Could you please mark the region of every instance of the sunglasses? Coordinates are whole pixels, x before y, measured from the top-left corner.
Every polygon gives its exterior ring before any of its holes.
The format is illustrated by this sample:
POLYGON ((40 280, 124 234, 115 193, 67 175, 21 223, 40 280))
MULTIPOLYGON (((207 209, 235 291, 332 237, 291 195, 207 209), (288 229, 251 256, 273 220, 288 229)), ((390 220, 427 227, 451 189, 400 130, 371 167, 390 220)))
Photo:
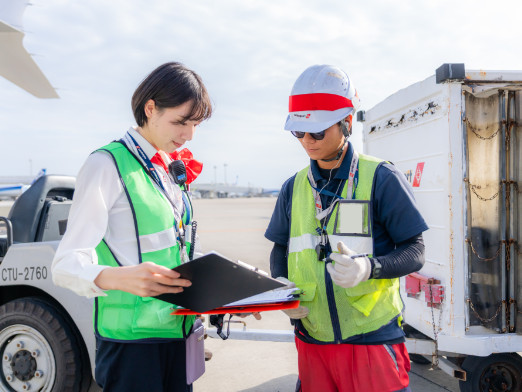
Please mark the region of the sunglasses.
MULTIPOLYGON (((309 133, 312 138, 316 140, 323 140, 325 136, 325 130, 322 131, 317 133, 309 133)), ((291 132, 296 138, 300 139, 304 137, 306 132, 295 131, 291 131, 291 132)))

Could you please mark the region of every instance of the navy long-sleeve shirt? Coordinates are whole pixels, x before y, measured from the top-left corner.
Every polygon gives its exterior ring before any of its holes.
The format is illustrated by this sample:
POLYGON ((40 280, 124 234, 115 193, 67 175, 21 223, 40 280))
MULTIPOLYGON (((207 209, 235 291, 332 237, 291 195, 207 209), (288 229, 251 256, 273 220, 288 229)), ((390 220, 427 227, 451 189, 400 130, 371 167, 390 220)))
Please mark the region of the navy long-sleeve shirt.
MULTIPOLYGON (((424 262, 424 246, 421 233, 428 228, 416 205, 411 187, 406 178, 393 164, 384 163, 376 170, 372 193, 372 233, 374 244, 373 256, 382 264, 381 278, 393 278, 403 276, 419 270, 424 262)), ((283 184, 269 225, 264 236, 274 243, 271 258, 271 272, 274 277, 283 276, 288 278, 287 251, 290 235, 292 199, 295 178, 295 174, 283 184)), ((341 192, 347 179, 354 149, 350 143, 346 154, 339 168, 331 171, 320 169, 316 161, 310 160, 312 174, 319 190, 323 188, 332 193, 341 192)), ((372 333, 353 337, 346 343, 359 344, 372 344, 395 343, 405 336, 395 319, 389 324, 372 333)), ((327 208, 336 198, 320 193, 323 208, 327 208)), ((355 185, 358 178, 355 173, 355 185)))

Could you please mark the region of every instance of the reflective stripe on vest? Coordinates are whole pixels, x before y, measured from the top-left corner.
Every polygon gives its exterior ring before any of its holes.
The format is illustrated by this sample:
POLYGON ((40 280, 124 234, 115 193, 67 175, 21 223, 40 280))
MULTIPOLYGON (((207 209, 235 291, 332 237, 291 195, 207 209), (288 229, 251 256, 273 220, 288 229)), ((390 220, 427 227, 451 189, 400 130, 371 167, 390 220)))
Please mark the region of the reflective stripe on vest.
MULTIPOLYGON (((114 142, 99 150, 108 152, 114 160, 134 217, 138 246, 140 250, 139 263, 150 261, 168 268, 173 268, 181 264, 180 247, 175 228, 177 224, 171 204, 156 186, 132 153, 121 143, 114 142)), ((171 316, 173 305, 150 297, 141 297, 122 291, 112 290, 106 292, 108 296, 100 296, 95 299, 94 316, 95 333, 103 339, 122 341, 137 341, 151 339, 183 339, 183 316, 171 316)), ((104 240, 96 248, 98 264, 115 267, 120 266, 104 240)), ((185 332, 189 332, 195 317, 189 316, 185 323, 185 332)), ((187 243, 186 252, 190 250, 190 243, 187 243)), ((187 210, 183 219, 187 219, 187 210)))
MULTIPOLYGON (((333 248, 335 248, 338 242, 342 242, 350 249, 358 253, 363 253, 372 254, 373 250, 373 242, 371 237, 353 236, 348 236, 332 235, 334 234, 328 236, 333 248)), ((314 249, 320 242, 320 237, 315 234, 304 234, 300 236, 291 238, 289 244, 289 253, 294 253, 301 252, 306 249, 314 249)))
MULTIPOLYGON (((291 223, 288 261, 289 279, 305 291, 301 301, 303 306, 307 306, 311 313, 300 321, 313 339, 330 343, 335 341, 332 320, 329 309, 325 283, 325 263, 318 260, 315 246, 321 241, 316 231, 317 225, 315 218, 315 204, 311 187, 307 178, 308 168, 304 168, 295 177, 292 200, 291 223)), ((371 279, 352 288, 344 289, 334 284, 334 297, 343 341, 352 336, 374 331, 387 323, 402 311, 402 301, 399 295, 399 279, 371 279)), ((359 162, 359 179, 355 194, 356 200, 370 200, 375 171, 381 160, 360 153, 359 162)), ((350 248, 358 252, 373 254, 373 241, 371 237, 348 236, 333 236, 334 219, 329 219, 327 230, 332 249, 336 251, 337 241, 341 240, 350 248)), ((346 197, 347 188, 345 184, 342 194, 346 197)), ((337 212, 337 206, 332 212, 334 217, 337 212)))
POLYGON ((146 235, 140 235, 139 239, 140 243, 141 251, 143 253, 153 252, 159 250, 176 246, 177 242, 177 237, 175 229, 173 227, 162 231, 146 235))

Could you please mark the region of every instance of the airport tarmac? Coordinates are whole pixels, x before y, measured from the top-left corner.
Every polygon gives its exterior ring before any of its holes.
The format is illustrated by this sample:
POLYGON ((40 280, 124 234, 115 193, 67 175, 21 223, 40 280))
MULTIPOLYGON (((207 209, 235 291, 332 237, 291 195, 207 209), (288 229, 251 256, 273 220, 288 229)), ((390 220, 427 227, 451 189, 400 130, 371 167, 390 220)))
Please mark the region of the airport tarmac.
MULTIPOLYGON (((297 357, 294 343, 241 340, 226 340, 207 338, 205 345, 213 354, 213 358, 206 363, 206 372, 194 385, 194 392, 218 391, 265 392, 294 392, 297 378, 297 357)), ((200 199, 194 200, 195 219, 198 223, 198 232, 204 252, 214 250, 232 259, 243 261, 269 272, 269 255, 273 244, 263 237, 277 198, 236 198, 234 199, 200 199)), ((437 369, 431 370, 429 365, 420 365, 412 363, 412 369, 410 373, 410 386, 413 392, 426 392, 459 391, 458 381, 437 369)), ((288 317, 280 311, 262 313, 262 321, 257 321, 251 316, 241 320, 247 323, 246 330, 258 329, 273 330, 292 330, 288 317)), ((244 328, 239 324, 233 324, 231 328, 244 328)))
MULTIPOLYGON (((223 340, 209 337, 205 342, 206 348, 213 352, 213 358, 206 363, 206 372, 194 385, 194 392, 294 392, 297 376, 297 355, 294 343, 241 340, 223 340)), ((269 272, 269 255, 273 244, 263 237, 276 202, 276 198, 257 198, 194 199, 194 218, 198 223, 198 232, 204 252, 214 250, 234 260, 240 260, 269 272)), ((412 369, 410 373, 410 387, 413 392, 426 392, 459 391, 458 381, 437 369, 432 370, 429 365, 420 365, 412 363, 412 369)), ((252 316, 242 319, 235 317, 232 319, 246 322, 246 330, 292 330, 288 317, 280 311, 264 312, 260 321, 255 320, 252 316)), ((0 201, 0 216, 7 216, 12 202, 8 201, 4 202, 0 201)), ((243 325, 233 323, 231 328, 243 328, 243 325)), ((99 388, 93 385, 91 392, 99 392, 99 388)))
POLYGON ((11 207, 13 203, 13 201, 9 200, 0 200, 0 217, 3 217, 1 216, 7 217, 11 207))

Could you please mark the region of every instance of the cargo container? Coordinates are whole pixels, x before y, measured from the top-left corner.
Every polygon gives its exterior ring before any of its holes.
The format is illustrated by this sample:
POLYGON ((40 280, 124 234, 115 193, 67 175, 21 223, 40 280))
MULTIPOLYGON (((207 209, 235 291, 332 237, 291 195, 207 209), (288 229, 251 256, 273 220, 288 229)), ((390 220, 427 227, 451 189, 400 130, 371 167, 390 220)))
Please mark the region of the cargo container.
POLYGON ((461 391, 521 391, 522 359, 517 353, 522 351, 522 272, 519 246, 522 229, 520 191, 522 147, 521 143, 522 71, 468 71, 463 64, 444 64, 430 77, 396 92, 369 110, 358 112, 358 119, 363 125, 364 153, 391 161, 404 174, 412 186, 416 200, 430 229, 424 233, 426 263, 419 272, 401 278, 401 291, 405 307, 404 316, 409 339, 407 345, 414 361, 422 362, 428 359, 460 381, 461 391))

